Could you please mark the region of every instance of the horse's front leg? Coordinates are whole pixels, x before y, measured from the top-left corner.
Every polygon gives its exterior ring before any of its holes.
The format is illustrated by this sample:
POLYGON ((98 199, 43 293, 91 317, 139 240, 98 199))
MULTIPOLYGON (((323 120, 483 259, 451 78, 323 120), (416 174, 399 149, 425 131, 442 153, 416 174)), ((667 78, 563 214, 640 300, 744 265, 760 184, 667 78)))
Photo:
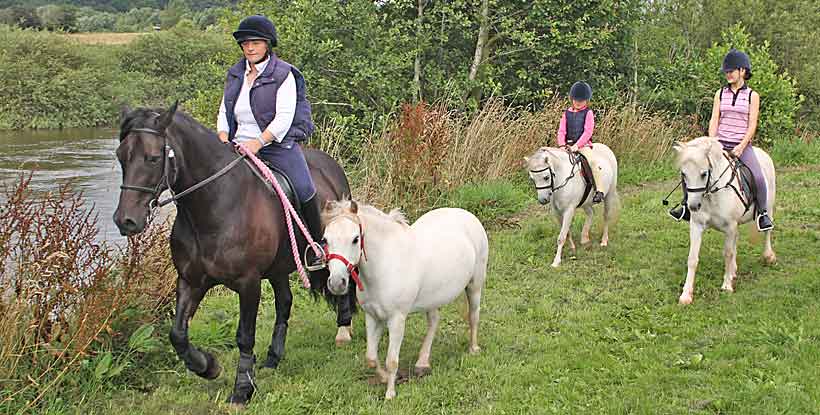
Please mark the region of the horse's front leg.
POLYGON ((380 383, 387 383, 387 374, 381 367, 378 357, 378 348, 383 331, 384 323, 379 319, 367 312, 365 317, 366 321, 366 363, 369 368, 376 370, 376 377, 380 383))
POLYGON ((591 226, 593 222, 593 216, 594 212, 592 206, 585 206, 584 209, 586 216, 586 218, 582 228, 581 243, 583 245, 589 244, 591 240, 590 237, 590 232, 591 226))
POLYGON ((395 387, 399 364, 399 356, 404 334, 406 315, 399 312, 389 318, 387 323, 389 334, 389 338, 386 365, 388 377, 387 389, 385 395, 386 400, 393 399, 396 395, 395 387))
POLYGON ((723 291, 732 292, 734 291, 734 281, 736 277, 737 267, 736 259, 737 253, 737 244, 738 230, 736 225, 726 230, 725 234, 724 253, 725 267, 724 280, 722 286, 723 291))
POLYGON ((695 274, 699 259, 699 253, 704 229, 704 225, 703 225, 691 220, 690 225, 690 249, 687 266, 688 266, 687 275, 682 294, 679 299, 679 303, 686 305, 691 304, 693 300, 695 274))
POLYGON ((269 282, 273 288, 276 313, 275 323, 271 341, 263 367, 275 369, 284 357, 285 353, 285 346, 288 327, 288 323, 291 311, 293 295, 291 291, 287 274, 282 274, 269 279, 269 282))
POLYGON ((436 331, 440 318, 438 309, 433 309, 427 312, 427 321, 428 325, 427 332, 423 340, 418 359, 414 368, 414 374, 418 377, 425 376, 431 372, 431 366, 430 362, 431 350, 436 331))
POLYGON ((352 340, 352 304, 354 293, 356 288, 354 284, 349 290, 347 294, 340 296, 337 311, 337 333, 335 339, 335 343, 337 347, 343 346, 352 340))
POLYGON ((260 297, 260 279, 257 275, 239 283, 240 287, 237 291, 240 297, 240 317, 237 332, 237 343, 240 353, 240 357, 236 373, 235 385, 232 395, 227 399, 228 403, 244 406, 251 398, 256 388, 254 378, 255 356, 253 350, 255 343, 255 336, 256 322, 260 297))
POLYGON ((557 267, 560 265, 563 246, 568 236, 570 229, 574 212, 574 208, 570 208, 563 212, 561 219, 561 227, 557 241, 557 248, 555 257, 553 263, 550 265, 553 267, 557 267))
POLYGON ((189 370, 204 378, 211 380, 217 378, 221 372, 221 368, 214 355, 199 350, 190 343, 188 336, 189 320, 193 315, 206 292, 211 286, 192 287, 185 279, 178 278, 177 282, 176 305, 174 324, 169 334, 170 340, 177 354, 189 370))

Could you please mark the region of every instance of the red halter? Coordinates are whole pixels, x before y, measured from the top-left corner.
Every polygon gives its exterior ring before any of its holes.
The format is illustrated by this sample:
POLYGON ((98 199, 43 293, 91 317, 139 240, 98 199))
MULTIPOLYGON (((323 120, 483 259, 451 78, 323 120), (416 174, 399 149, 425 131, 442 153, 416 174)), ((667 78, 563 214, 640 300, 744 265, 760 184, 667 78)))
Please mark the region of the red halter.
MULTIPOLYGON (((346 267, 352 278, 356 284, 358 291, 364 291, 364 288, 358 274, 358 265, 355 265, 341 255, 329 252, 327 246, 325 246, 325 252, 328 264, 333 259, 341 261, 346 267)), ((360 235, 359 239, 361 252, 365 261, 367 260, 366 252, 364 244, 364 235, 361 223, 359 223, 359 227, 360 235)))

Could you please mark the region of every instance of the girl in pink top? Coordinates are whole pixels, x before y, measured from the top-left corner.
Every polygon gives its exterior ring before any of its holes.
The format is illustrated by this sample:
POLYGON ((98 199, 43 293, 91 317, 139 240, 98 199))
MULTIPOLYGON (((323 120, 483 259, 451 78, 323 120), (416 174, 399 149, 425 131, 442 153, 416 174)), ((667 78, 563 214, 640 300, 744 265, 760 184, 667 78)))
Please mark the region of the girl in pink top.
POLYGON ((600 170, 595 164, 591 153, 592 145, 592 137, 595 124, 593 111, 587 106, 592 94, 592 88, 585 82, 577 82, 571 86, 570 95, 573 105, 563 113, 557 135, 557 142, 560 147, 566 147, 572 152, 579 152, 584 155, 590 164, 596 190, 592 202, 599 203, 603 200, 604 194, 600 187, 601 180, 600 175, 600 170))
MULTIPOLYGON (((755 134, 758 122, 760 99, 759 94, 747 86, 746 82, 752 75, 750 59, 746 53, 731 49, 724 59, 722 69, 726 76, 727 84, 715 93, 712 114, 709 127, 709 136, 718 138, 725 150, 741 160, 751 171, 755 179, 757 215, 756 222, 759 231, 765 231, 772 229, 774 225, 766 210, 767 190, 765 179, 757 159, 750 144, 755 134)), ((685 188, 684 191, 684 203, 679 207, 669 212, 677 220, 689 218, 689 213, 685 206, 685 188)))

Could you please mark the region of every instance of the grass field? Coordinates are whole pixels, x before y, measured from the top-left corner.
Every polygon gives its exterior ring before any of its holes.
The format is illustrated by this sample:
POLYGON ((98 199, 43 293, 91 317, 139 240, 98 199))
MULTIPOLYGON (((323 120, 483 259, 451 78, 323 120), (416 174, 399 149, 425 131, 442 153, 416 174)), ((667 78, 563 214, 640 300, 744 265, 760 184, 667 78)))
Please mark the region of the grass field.
MULTIPOLYGON (((820 259, 820 211, 816 190, 820 185, 820 166, 779 171, 774 245, 779 263, 768 268, 760 261, 761 246, 744 231, 739 244, 737 293, 722 293, 722 235, 711 230, 704 240, 693 305, 685 307, 676 304, 685 273, 688 239, 687 226, 669 220, 660 203, 671 182, 622 188, 623 211, 608 248, 580 248, 574 261, 567 256, 558 271, 550 268, 558 227, 548 212, 535 204, 529 191, 491 192, 501 205, 524 206, 516 213, 490 221, 491 270, 483 297, 479 355, 469 355, 463 300, 445 308, 432 354, 433 374, 398 386, 398 398, 383 402, 384 386, 369 386, 364 361, 363 314, 354 318, 355 341, 340 350, 334 346, 335 316, 294 284, 295 297, 286 358, 276 371, 257 370, 258 390, 245 414, 359 414, 363 413, 414 414, 636 413, 647 414, 801 414, 820 413, 820 259)), ((159 329, 164 351, 145 356, 118 387, 85 396, 49 402, 48 413, 187 414, 217 414, 231 412, 223 402, 232 387, 238 353, 234 346, 238 297, 217 292, 207 298, 192 324, 192 343, 216 351, 225 372, 212 383, 192 375, 174 356, 165 336, 167 326, 159 329)), ((415 361, 425 326, 423 316, 409 318, 400 365, 408 369, 415 361)), ((260 307, 256 352, 261 361, 269 343, 275 313, 269 288, 260 307)), ((576 216, 575 233, 580 231, 580 218, 576 216)), ((601 235, 597 223, 592 236, 601 235)))

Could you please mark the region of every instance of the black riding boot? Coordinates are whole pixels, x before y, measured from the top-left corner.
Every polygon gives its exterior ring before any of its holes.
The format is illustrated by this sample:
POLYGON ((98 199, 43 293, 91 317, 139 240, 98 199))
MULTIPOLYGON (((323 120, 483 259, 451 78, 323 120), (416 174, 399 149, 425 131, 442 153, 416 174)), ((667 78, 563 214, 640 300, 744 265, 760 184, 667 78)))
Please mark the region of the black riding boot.
MULTIPOLYGON (((310 199, 302 204, 302 210, 303 218, 313 240, 322 246, 323 232, 319 205, 315 195, 310 199)), ((308 248, 305 260, 306 264, 306 268, 310 271, 314 271, 322 269, 326 267, 326 263, 323 255, 318 257, 313 249, 308 248)))

